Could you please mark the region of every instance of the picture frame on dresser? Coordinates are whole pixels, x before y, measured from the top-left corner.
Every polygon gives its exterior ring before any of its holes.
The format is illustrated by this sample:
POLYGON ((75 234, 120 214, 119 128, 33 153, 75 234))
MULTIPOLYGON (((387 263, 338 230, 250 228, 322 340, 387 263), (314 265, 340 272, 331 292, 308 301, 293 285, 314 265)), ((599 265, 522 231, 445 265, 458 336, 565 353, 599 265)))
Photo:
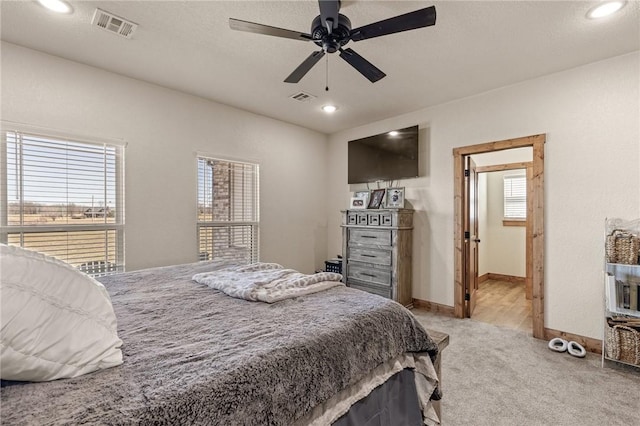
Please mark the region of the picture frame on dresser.
POLYGON ((370 192, 369 190, 365 190, 361 191, 357 191, 353 193, 353 197, 356 198, 363 198, 365 199, 364 204, 365 207, 363 208, 367 208, 369 200, 370 192))
POLYGON ((353 209, 366 209, 367 207, 367 199, 364 197, 351 197, 350 204, 350 208, 353 209))
POLYGON ((382 204, 386 190, 384 189, 376 189, 371 191, 370 200, 368 204, 368 209, 379 209, 382 204))
POLYGON ((387 188, 385 193, 384 202, 384 208, 388 208, 392 209, 397 208, 404 208, 405 200, 405 191, 404 186, 400 188, 387 188))

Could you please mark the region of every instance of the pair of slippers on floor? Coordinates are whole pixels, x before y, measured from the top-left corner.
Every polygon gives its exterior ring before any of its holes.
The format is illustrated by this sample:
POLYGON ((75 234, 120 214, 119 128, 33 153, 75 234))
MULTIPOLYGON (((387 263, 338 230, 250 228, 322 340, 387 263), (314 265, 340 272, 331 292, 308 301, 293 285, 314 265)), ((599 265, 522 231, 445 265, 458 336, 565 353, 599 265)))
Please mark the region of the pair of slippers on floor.
POLYGON ((568 351, 570 355, 580 358, 584 358, 586 354, 586 351, 584 347, 578 343, 574 341, 568 341, 558 337, 550 340, 548 345, 551 350, 558 352, 563 352, 568 351))

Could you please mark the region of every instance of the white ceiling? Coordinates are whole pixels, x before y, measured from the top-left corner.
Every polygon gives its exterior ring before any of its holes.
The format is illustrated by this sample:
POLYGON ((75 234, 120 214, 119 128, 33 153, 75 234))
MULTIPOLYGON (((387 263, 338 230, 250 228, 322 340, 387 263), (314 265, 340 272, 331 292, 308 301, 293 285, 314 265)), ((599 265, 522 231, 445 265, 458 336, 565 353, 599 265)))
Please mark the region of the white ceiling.
POLYGON ((313 43, 234 31, 227 25, 230 17, 309 33, 311 21, 318 13, 317 1, 70 1, 76 11, 70 15, 58 15, 46 10, 34 1, 2 1, 1 5, 1 38, 6 41, 292 123, 328 134, 544 75, 640 49, 640 1, 630 1, 619 14, 599 21, 586 19, 585 14, 598 1, 381 1, 359 0, 343 2, 341 12, 350 18, 353 28, 435 4, 438 20, 435 26, 348 44, 388 75, 373 85, 336 55, 329 55, 329 92, 324 91, 326 67, 324 57, 297 85, 282 82, 316 47, 313 43), (140 26, 130 41, 90 25, 96 6, 135 22, 140 26), (300 90, 319 97, 311 102, 301 103, 288 98, 300 90), (328 103, 338 104, 339 110, 331 116, 321 112, 319 107, 328 103))

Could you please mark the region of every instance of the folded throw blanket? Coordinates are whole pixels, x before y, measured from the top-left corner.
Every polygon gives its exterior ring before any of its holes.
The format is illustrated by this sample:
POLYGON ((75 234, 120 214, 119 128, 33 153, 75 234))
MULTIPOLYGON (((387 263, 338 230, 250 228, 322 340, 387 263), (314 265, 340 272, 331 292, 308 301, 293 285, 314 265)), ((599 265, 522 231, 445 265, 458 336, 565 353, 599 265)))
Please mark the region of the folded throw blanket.
POLYGON ((215 271, 197 274, 191 278, 195 281, 221 291, 230 296, 251 301, 259 301, 271 303, 286 299, 318 292, 333 287, 344 284, 340 282, 342 275, 328 272, 322 272, 310 275, 304 274, 292 269, 285 269, 282 265, 271 263, 257 263, 253 264, 227 268, 215 271))

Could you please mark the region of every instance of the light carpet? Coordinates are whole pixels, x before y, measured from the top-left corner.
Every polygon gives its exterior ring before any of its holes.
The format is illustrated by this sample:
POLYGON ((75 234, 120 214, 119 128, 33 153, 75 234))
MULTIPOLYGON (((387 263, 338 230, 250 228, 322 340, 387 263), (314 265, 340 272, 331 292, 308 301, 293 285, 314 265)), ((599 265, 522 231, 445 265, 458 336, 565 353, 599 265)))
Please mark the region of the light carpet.
POLYGON ((446 426, 473 425, 640 425, 640 369, 632 367, 620 368, 616 365, 601 367, 601 355, 589 353, 582 359, 549 350, 546 341, 532 338, 531 334, 466 319, 457 319, 418 310, 412 310, 424 327, 450 334, 450 345, 443 351, 442 366, 442 424, 446 426))

